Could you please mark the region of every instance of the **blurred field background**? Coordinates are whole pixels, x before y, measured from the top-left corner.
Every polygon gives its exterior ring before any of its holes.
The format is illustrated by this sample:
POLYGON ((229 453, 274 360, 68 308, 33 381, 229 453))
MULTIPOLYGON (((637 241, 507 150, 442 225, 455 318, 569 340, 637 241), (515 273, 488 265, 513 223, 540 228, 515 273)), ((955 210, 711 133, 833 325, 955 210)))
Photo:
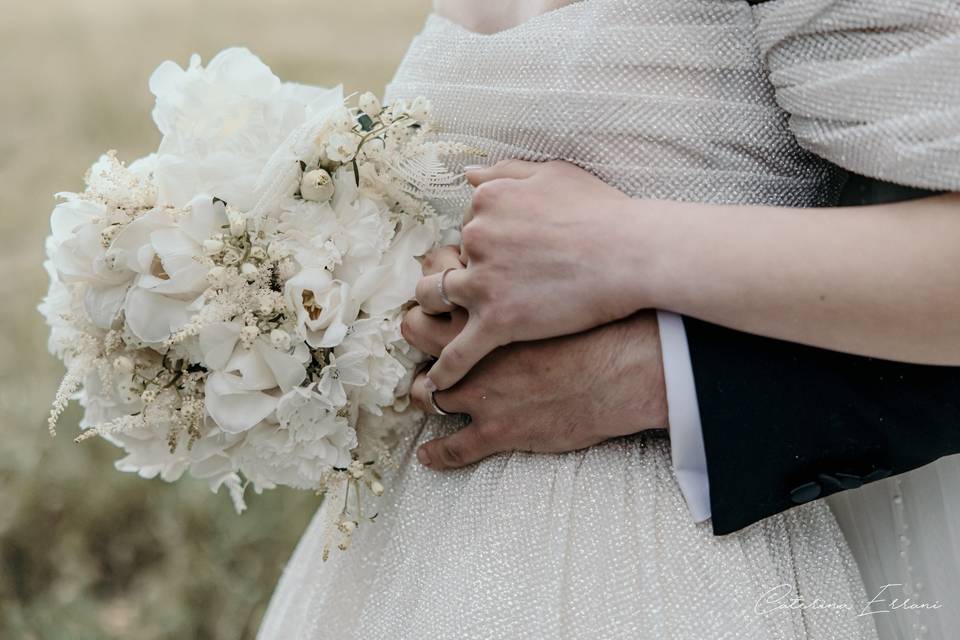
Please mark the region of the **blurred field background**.
POLYGON ((41 263, 54 191, 82 189, 82 173, 101 152, 115 147, 127 161, 146 154, 158 144, 146 80, 158 63, 170 58, 185 66, 192 51, 208 60, 223 47, 241 44, 252 48, 284 79, 322 85, 345 83, 345 90, 382 89, 429 9, 429 0, 271 0, 257 3, 234 0, 44 0, 28 3, 0 0, 0 266, 0 563, 0 637, 6 640, 181 639, 252 639, 281 569, 318 503, 317 496, 282 490, 251 499, 248 513, 236 517, 225 495, 213 496, 202 484, 186 479, 177 485, 144 480, 112 470, 118 451, 102 441, 73 445, 78 410, 69 411, 54 441, 46 433, 45 419, 62 367, 46 350, 46 330, 35 308, 47 286, 41 263))

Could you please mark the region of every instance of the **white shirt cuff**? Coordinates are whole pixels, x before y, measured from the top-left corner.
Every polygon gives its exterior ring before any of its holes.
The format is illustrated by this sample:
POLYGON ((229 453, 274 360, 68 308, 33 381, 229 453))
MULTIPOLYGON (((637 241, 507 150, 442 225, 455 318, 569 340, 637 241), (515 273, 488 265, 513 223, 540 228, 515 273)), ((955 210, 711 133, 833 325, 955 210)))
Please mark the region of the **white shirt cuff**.
POLYGON ((688 344, 682 318, 676 314, 658 311, 657 315, 659 327, 667 401, 673 465, 676 477, 694 521, 699 522, 710 519, 711 513, 709 482, 699 409, 688 344))

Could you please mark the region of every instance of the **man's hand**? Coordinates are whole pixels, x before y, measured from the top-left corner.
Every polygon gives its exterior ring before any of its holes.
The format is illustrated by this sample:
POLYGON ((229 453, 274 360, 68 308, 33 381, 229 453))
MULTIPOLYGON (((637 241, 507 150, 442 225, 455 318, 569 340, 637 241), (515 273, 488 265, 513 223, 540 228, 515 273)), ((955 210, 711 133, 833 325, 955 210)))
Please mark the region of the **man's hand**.
MULTIPOLYGON (((451 389, 436 392, 435 401, 445 412, 470 414, 472 423, 455 434, 426 443, 418 451, 418 460, 433 470, 465 466, 498 452, 515 450, 557 453, 584 448, 612 438, 667 425, 667 408, 656 314, 652 310, 579 334, 535 342, 515 342, 491 352, 451 389)), ((403 333, 408 342, 435 357, 463 329, 467 313, 459 308, 445 316, 429 316, 416 306, 405 315, 403 333)), ((426 412, 432 411, 423 373, 413 384, 413 401, 426 412)))

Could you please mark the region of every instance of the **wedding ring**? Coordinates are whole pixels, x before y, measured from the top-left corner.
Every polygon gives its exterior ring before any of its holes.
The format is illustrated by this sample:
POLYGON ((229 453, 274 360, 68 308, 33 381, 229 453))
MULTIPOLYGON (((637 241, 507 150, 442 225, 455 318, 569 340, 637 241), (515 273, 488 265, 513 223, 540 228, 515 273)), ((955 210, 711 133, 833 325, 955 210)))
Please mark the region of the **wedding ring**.
POLYGON ((429 400, 432 408, 437 415, 446 416, 452 415, 440 408, 438 404, 436 399, 436 395, 437 391, 434 391, 429 394, 429 400))
POLYGON ((445 279, 447 274, 451 271, 456 270, 456 268, 449 268, 444 270, 438 282, 438 290, 439 296, 441 300, 446 306, 451 307, 455 307, 456 305, 450 301, 446 294, 445 287, 445 279))

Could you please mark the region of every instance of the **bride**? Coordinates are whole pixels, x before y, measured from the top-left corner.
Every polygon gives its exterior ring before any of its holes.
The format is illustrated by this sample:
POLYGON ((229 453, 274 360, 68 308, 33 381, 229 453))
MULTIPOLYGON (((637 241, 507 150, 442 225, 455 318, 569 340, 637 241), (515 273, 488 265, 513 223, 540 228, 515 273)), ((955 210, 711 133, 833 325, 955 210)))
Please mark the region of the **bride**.
MULTIPOLYGON (((924 331, 896 329, 905 314, 860 291, 807 289, 801 264, 827 264, 829 245, 820 256, 772 252, 782 237, 806 238, 818 228, 784 211, 834 203, 842 177, 828 159, 854 170, 884 159, 868 153, 870 136, 851 141, 831 127, 831 112, 863 96, 829 93, 815 110, 805 100, 838 60, 855 59, 859 40, 883 7, 893 19, 895 0, 776 0, 756 8, 744 0, 488 0, 440 0, 415 39, 388 90, 388 100, 430 95, 448 136, 486 150, 490 161, 521 159, 467 172, 476 189, 451 206, 471 219, 463 246, 438 251, 428 259, 418 301, 404 323, 407 340, 440 359, 416 384, 415 395, 431 416, 399 446, 397 469, 374 526, 360 527, 349 550, 322 561, 324 516, 316 517, 286 569, 259 633, 262 640, 308 638, 712 638, 844 640, 877 638, 873 615, 859 615, 871 599, 834 516, 823 501, 809 502, 726 536, 715 536, 690 483, 676 471, 677 411, 664 390, 661 354, 676 317, 637 310, 665 308, 758 334, 866 355, 942 364, 960 362, 955 324, 941 327, 939 315, 920 311, 923 302, 955 282, 934 279, 906 303, 924 331), (705 275, 729 287, 701 287, 705 275), (832 29, 807 29, 815 17, 832 29), (752 241, 735 232, 750 224, 752 241), (483 276, 509 274, 503 283, 483 276)), ((886 178, 945 190, 957 185, 957 168, 921 154, 891 166, 886 178)), ((957 200, 949 196, 909 205, 912 216, 939 220, 957 200)), ((887 275, 890 287, 909 289, 893 272, 917 256, 904 254, 887 275)), ((916 234, 931 260, 947 245, 916 234)), ((884 23, 890 48, 906 46, 894 24, 884 23)), ((883 218, 886 229, 902 224, 902 213, 883 218)), ((853 268, 872 257, 865 251, 848 262, 853 268)), ((897 82, 878 68, 875 83, 897 82)), ((941 316, 958 312, 952 295, 941 316)), ((943 222, 940 239, 958 230, 943 222)))

